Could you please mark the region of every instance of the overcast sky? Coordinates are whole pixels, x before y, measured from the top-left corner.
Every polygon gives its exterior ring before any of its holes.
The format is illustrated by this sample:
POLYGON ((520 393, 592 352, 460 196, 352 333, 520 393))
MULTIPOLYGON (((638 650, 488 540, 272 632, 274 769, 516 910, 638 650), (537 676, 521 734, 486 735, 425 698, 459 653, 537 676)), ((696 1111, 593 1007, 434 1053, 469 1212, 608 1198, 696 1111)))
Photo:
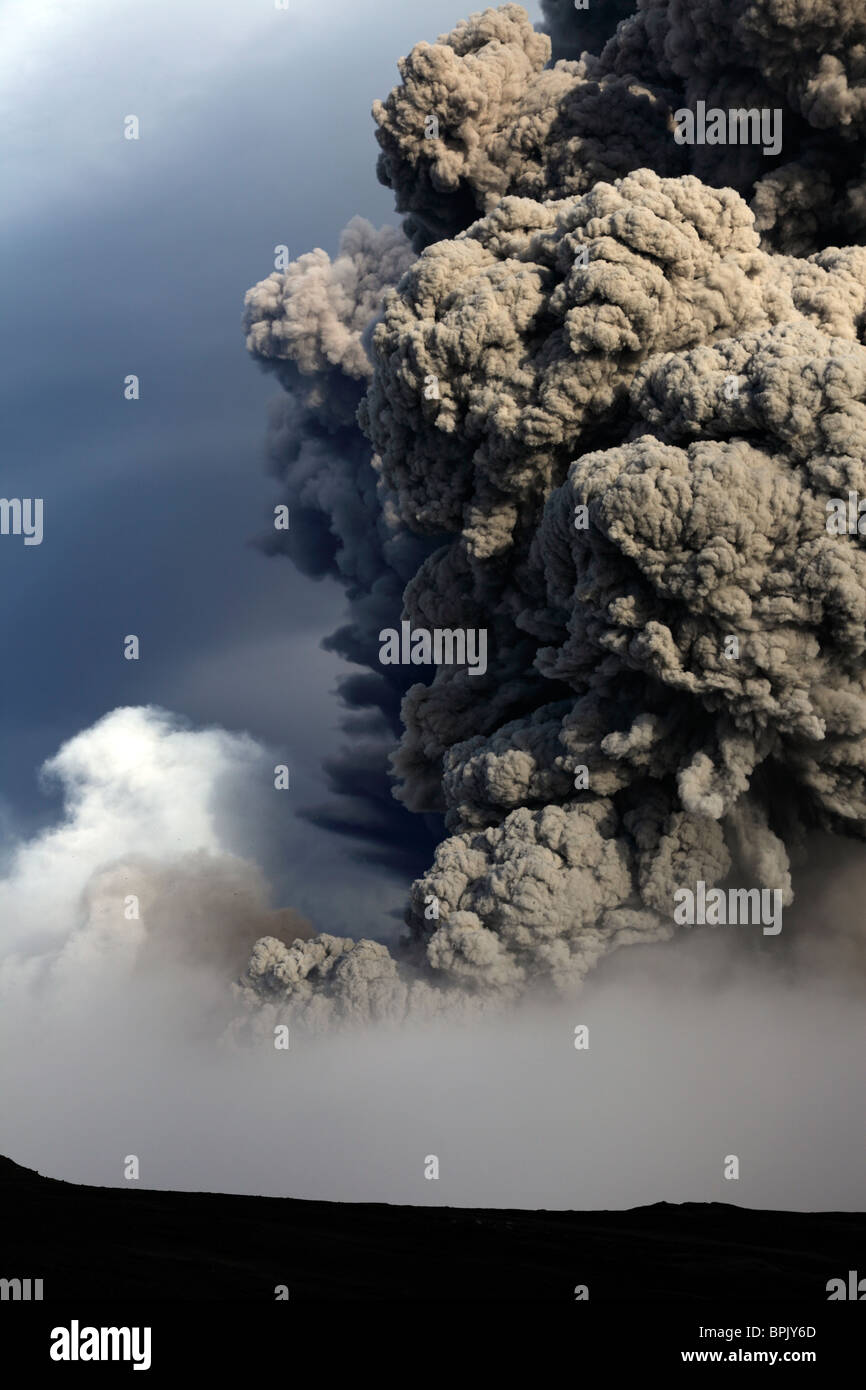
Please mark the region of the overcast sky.
MULTIPOLYGON (((57 816, 57 803, 37 779, 37 767, 66 739, 118 705, 154 703, 194 722, 247 731, 276 749, 292 770, 292 795, 275 810, 274 856, 288 871, 297 856, 320 868, 303 904, 324 930, 340 926, 328 916, 362 889, 382 912, 378 869, 354 862, 351 845, 294 820, 294 809, 326 795, 320 764, 339 738, 333 685, 342 663, 318 648, 344 608, 340 589, 303 578, 286 560, 264 558, 249 542, 268 524, 276 492, 263 467, 266 406, 277 387, 248 360, 239 326, 243 293, 273 269, 273 247, 286 242, 294 257, 318 244, 333 253, 341 229, 353 214, 395 223, 390 191, 377 184, 371 102, 395 85, 397 59, 417 41, 447 30, 467 11, 461 0, 402 0, 399 8, 372 0, 291 0, 286 12, 267 0, 175 0, 141 5, 135 0, 4 0, 0 8, 0 115, 4 216, 0 239, 2 263, 2 495, 45 499, 44 543, 26 548, 20 537, 0 538, 0 640, 4 657, 0 712, 0 801, 5 822, 25 834, 57 816), (122 639, 129 632, 141 638, 140 661, 123 660, 122 639), (125 402, 122 383, 129 372, 140 377, 141 400, 125 402), (123 139, 124 117, 139 117, 140 140, 123 139)), ((398 910, 404 888, 396 883, 385 910, 398 910)), ((296 891, 290 871, 282 890, 296 891)))

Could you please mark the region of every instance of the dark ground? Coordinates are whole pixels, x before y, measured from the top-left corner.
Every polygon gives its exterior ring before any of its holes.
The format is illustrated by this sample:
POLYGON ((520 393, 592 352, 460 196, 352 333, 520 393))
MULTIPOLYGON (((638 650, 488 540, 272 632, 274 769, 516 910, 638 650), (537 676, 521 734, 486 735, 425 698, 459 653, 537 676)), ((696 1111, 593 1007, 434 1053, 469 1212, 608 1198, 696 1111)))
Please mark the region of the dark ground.
POLYGON ((575 1285, 589 1285, 592 1300, 625 1299, 712 1302, 721 1298, 826 1300, 826 1281, 866 1267, 866 1213, 800 1213, 751 1210, 725 1204, 658 1204, 628 1211, 566 1212, 461 1209, 326 1203, 273 1198, 88 1187, 47 1179, 0 1157, 0 1277, 43 1278, 45 1300, 65 1298, 274 1300, 275 1285, 288 1285, 291 1299, 425 1298, 574 1300, 575 1285))

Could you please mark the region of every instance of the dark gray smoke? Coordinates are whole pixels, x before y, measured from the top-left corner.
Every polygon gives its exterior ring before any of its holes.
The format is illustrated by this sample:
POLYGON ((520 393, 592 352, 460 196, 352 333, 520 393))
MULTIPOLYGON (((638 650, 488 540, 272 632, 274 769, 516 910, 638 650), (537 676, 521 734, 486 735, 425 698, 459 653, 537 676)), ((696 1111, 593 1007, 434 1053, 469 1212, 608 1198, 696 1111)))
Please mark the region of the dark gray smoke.
POLYGON ((582 52, 599 53, 614 32, 619 22, 634 12, 636 0, 582 0, 586 8, 579 8, 574 0, 540 0, 545 22, 539 27, 550 35, 553 60, 580 58, 582 52))
POLYGON ((329 575, 344 585, 350 618, 322 644, 364 670, 341 679, 337 689, 346 712, 342 724, 347 742, 325 765, 333 795, 326 806, 307 809, 309 820, 361 842, 365 856, 410 878, 422 868, 441 829, 434 818, 408 817, 392 797, 386 761, 400 730, 399 707, 408 684, 401 667, 378 667, 378 633, 400 607, 403 588, 430 547, 396 521, 371 462, 371 452, 356 423, 356 411, 373 372, 366 345, 370 324, 380 312, 384 290, 396 283, 415 256, 399 231, 388 226, 377 231, 364 219, 355 218, 343 233, 334 262, 320 249, 298 258, 285 274, 275 272, 247 292, 244 325, 249 350, 286 390, 273 404, 267 443, 271 470, 280 483, 280 501, 289 506, 290 529, 273 530, 261 542, 268 554, 287 554, 302 572, 316 579, 329 575))
POLYGON ((381 179, 392 187, 419 257, 384 262, 367 334, 347 303, 329 353, 318 308, 306 318, 298 271, 256 287, 251 346, 280 352, 312 379, 316 408, 325 409, 336 362, 365 387, 356 416, 373 450, 377 523, 390 536, 428 538, 409 572, 390 567, 406 586, 378 625, 487 630, 487 672, 441 666, 430 683, 410 685, 402 702, 403 737, 392 761, 398 800, 416 813, 444 816, 448 834, 412 890, 403 962, 376 943, 324 937, 287 946, 274 936, 257 944, 242 985, 245 998, 305 1013, 311 1021, 484 1007, 541 986, 569 993, 611 949, 671 936, 674 891, 695 882, 765 886, 791 903, 798 857, 815 830, 864 837, 866 808, 866 559, 858 535, 827 530, 827 499, 864 495, 866 258, 861 241, 864 11, 850 3, 703 3, 645 0, 597 54, 549 65, 550 44, 516 4, 482 12, 400 62, 402 84, 375 108, 381 179), (674 113, 697 105, 780 109, 785 140, 775 157, 749 146, 677 144, 674 113))

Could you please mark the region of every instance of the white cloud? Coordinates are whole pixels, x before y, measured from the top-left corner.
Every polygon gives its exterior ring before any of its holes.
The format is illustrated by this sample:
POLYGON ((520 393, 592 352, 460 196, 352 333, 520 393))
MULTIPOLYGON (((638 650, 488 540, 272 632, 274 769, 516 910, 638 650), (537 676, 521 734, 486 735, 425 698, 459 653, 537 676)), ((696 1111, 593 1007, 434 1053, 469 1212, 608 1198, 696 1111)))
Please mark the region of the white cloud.
POLYGON ((5 981, 39 972, 62 957, 80 960, 82 932, 91 943, 112 941, 124 959, 133 958, 144 936, 141 924, 123 917, 123 898, 147 877, 141 864, 180 863, 192 856, 217 864, 227 858, 239 865, 244 831, 233 808, 248 805, 250 794, 273 795, 272 774, 263 748, 249 737, 216 729, 194 730, 183 727, 172 715, 152 707, 116 709, 68 741, 42 768, 44 778, 59 783, 64 798, 61 822, 13 848, 0 884, 0 960, 5 981), (115 878, 113 927, 106 931, 106 872, 126 862, 134 866, 115 878))

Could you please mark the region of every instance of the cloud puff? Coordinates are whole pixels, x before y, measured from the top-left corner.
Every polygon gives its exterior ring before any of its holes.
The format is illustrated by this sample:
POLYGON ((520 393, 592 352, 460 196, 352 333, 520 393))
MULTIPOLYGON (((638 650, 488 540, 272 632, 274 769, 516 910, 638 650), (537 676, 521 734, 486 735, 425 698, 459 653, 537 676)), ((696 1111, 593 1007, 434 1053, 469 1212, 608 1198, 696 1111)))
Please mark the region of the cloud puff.
POLYGON ((284 383, 294 389, 308 409, 315 412, 329 431, 352 422, 362 389, 373 372, 362 339, 369 322, 380 309, 384 289, 396 284, 414 256, 400 230, 386 226, 377 231, 364 218, 354 217, 342 234, 338 254, 333 261, 319 248, 291 263, 286 271, 275 271, 245 294, 244 324, 247 348, 256 358, 269 364, 284 383), (353 393, 352 383, 360 384, 353 393))
POLYGON ((0 987, 7 998, 16 991, 47 988, 57 997, 93 990, 97 981, 126 981, 134 971, 185 965, 228 979, 239 971, 254 941, 265 932, 309 936, 311 926, 289 908, 272 911, 261 870, 241 856, 234 808, 250 781, 272 777, 263 749, 250 738, 218 729, 191 730, 165 711, 150 707, 118 708, 68 741, 41 769, 46 782, 60 787, 63 799, 60 822, 11 848, 0 882, 0 987))

